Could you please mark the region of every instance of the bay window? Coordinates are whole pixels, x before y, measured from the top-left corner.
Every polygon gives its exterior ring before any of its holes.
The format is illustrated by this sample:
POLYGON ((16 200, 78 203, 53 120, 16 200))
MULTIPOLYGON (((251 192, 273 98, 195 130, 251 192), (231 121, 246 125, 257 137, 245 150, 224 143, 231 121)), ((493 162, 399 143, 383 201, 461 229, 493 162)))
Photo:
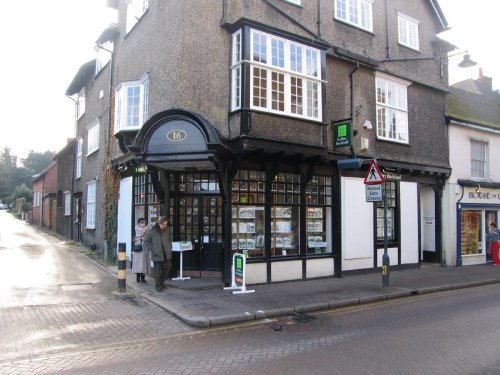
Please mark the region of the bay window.
POLYGON ((148 117, 148 109, 149 75, 145 75, 139 81, 129 81, 120 83, 115 90, 115 132, 126 130, 139 130, 148 117))
POLYGON ((322 92, 321 51, 303 44, 251 28, 249 34, 250 40, 249 57, 246 59, 242 57, 242 29, 233 34, 232 45, 233 50, 231 71, 232 83, 232 94, 231 107, 233 111, 241 108, 241 87, 247 87, 250 107, 251 109, 317 121, 322 121, 322 92), (249 84, 242 85, 243 76, 242 71, 243 62, 250 65, 250 75, 249 84))

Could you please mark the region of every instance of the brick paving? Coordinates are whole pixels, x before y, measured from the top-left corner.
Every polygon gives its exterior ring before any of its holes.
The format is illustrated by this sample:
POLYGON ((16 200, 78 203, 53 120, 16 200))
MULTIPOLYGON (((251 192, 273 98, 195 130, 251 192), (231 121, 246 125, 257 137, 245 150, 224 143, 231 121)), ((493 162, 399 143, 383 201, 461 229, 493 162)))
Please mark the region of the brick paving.
POLYGON ((77 348, 91 347, 161 337, 168 334, 175 334, 193 331, 194 330, 167 313, 163 309, 141 297, 137 296, 125 299, 118 298, 110 300, 68 304, 12 307, 0 310, 0 360, 31 356, 46 352, 73 350, 77 348))
MULTIPOLYGON (((234 295, 220 287, 209 289, 189 289, 189 283, 199 282, 195 280, 169 281, 170 288, 163 293, 155 292, 152 283, 142 284, 129 281, 129 287, 149 300, 157 304, 191 326, 204 327, 214 326, 237 322, 255 320, 295 313, 309 312, 396 298, 402 298, 445 290, 466 288, 481 285, 500 283, 500 268, 485 264, 465 267, 442 267, 435 265, 425 265, 419 268, 392 271, 390 275, 390 288, 382 288, 381 283, 382 278, 379 273, 346 276, 342 278, 327 278, 323 279, 250 286, 249 289, 255 289, 255 293, 240 295, 234 295)), ((107 270, 112 274, 116 272, 114 267, 107 270)), ((129 272, 127 280, 132 280, 132 276, 129 272)))
POLYGON ((181 335, 88 350, 34 357, 26 360, 0 363, 0 374, 230 374, 234 375, 267 374, 361 374, 365 375, 392 374, 457 374, 496 374, 500 361, 497 353, 500 346, 500 320, 496 319, 500 306, 500 289, 495 286, 486 286, 479 289, 465 289, 452 293, 422 296, 417 299, 395 300, 390 304, 373 305, 317 315, 304 322, 287 318, 261 325, 228 329, 220 331, 206 330, 181 335))

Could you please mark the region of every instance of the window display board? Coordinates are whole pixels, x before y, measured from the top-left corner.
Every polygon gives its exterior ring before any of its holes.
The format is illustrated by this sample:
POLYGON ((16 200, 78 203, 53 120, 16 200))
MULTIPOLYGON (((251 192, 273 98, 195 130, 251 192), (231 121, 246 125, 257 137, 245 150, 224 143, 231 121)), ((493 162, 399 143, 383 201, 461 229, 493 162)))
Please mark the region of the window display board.
POLYGON ((318 254, 326 252, 327 244, 325 234, 323 208, 321 207, 308 207, 307 210, 306 222, 307 238, 308 253, 313 253, 318 254))
POLYGON ((241 205, 232 207, 232 252, 243 252, 249 256, 263 256, 264 240, 264 206, 248 206, 241 205))
POLYGON ((272 233, 271 242, 272 253, 274 256, 293 255, 298 254, 298 245, 296 239, 299 235, 293 231, 298 229, 298 219, 294 219, 294 208, 296 212, 298 207, 290 206, 273 206, 271 212, 272 216, 271 227, 271 235, 272 233))

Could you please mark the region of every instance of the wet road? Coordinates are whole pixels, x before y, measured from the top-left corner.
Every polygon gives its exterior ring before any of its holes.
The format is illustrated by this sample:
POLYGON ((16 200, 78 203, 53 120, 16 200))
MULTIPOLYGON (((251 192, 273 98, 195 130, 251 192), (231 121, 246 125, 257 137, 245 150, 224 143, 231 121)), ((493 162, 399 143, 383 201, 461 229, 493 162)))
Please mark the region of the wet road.
POLYGON ((95 267, 88 267, 88 260, 82 255, 68 249, 67 243, 46 235, 23 221, 15 219, 11 214, 5 211, 0 211, 0 309, 11 306, 56 304, 89 301, 94 301, 98 299, 109 299, 111 291, 116 290, 116 282, 105 271, 95 267))

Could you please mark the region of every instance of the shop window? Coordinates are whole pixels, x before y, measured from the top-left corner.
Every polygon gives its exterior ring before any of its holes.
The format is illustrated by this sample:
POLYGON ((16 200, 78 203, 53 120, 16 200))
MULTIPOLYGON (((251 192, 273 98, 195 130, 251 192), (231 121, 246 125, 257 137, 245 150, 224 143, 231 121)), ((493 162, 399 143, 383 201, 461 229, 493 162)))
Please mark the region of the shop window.
POLYGON ((139 218, 146 218, 148 225, 156 223, 160 209, 160 204, 158 198, 154 192, 153 186, 151 180, 151 176, 147 174, 141 174, 134 177, 133 193, 134 217, 134 223, 136 223, 139 218))
POLYGON ((265 185, 264 172, 255 171, 239 170, 233 180, 231 185, 232 213, 232 251, 246 254, 249 257, 260 257, 264 256, 265 233, 264 209, 265 193, 265 185))
POLYGON ((218 194, 220 192, 219 187, 218 181, 215 173, 196 173, 192 174, 185 174, 171 175, 170 182, 170 189, 172 192, 183 193, 197 193, 199 192, 210 193, 210 192, 218 194))
POLYGON ((300 176, 296 174, 291 174, 279 173, 273 180, 271 186, 271 252, 272 256, 295 256, 299 254, 300 250, 299 242, 300 224, 299 216, 300 208, 300 176))
MULTIPOLYGON (((398 237, 396 226, 396 215, 398 211, 397 192, 397 183, 393 181, 386 181, 384 184, 385 193, 387 198, 387 237, 388 241, 395 241, 398 237)), ((377 202, 377 241, 384 241, 384 201, 380 202, 377 202)))
POLYGON ((469 210, 465 210, 461 212, 461 254, 466 255, 483 254, 481 243, 482 234, 481 231, 481 211, 469 210))
POLYGON ((311 180, 306 186, 305 190, 306 208, 306 212, 307 254, 323 254, 332 252, 332 194, 331 177, 319 176, 313 176, 311 180))

